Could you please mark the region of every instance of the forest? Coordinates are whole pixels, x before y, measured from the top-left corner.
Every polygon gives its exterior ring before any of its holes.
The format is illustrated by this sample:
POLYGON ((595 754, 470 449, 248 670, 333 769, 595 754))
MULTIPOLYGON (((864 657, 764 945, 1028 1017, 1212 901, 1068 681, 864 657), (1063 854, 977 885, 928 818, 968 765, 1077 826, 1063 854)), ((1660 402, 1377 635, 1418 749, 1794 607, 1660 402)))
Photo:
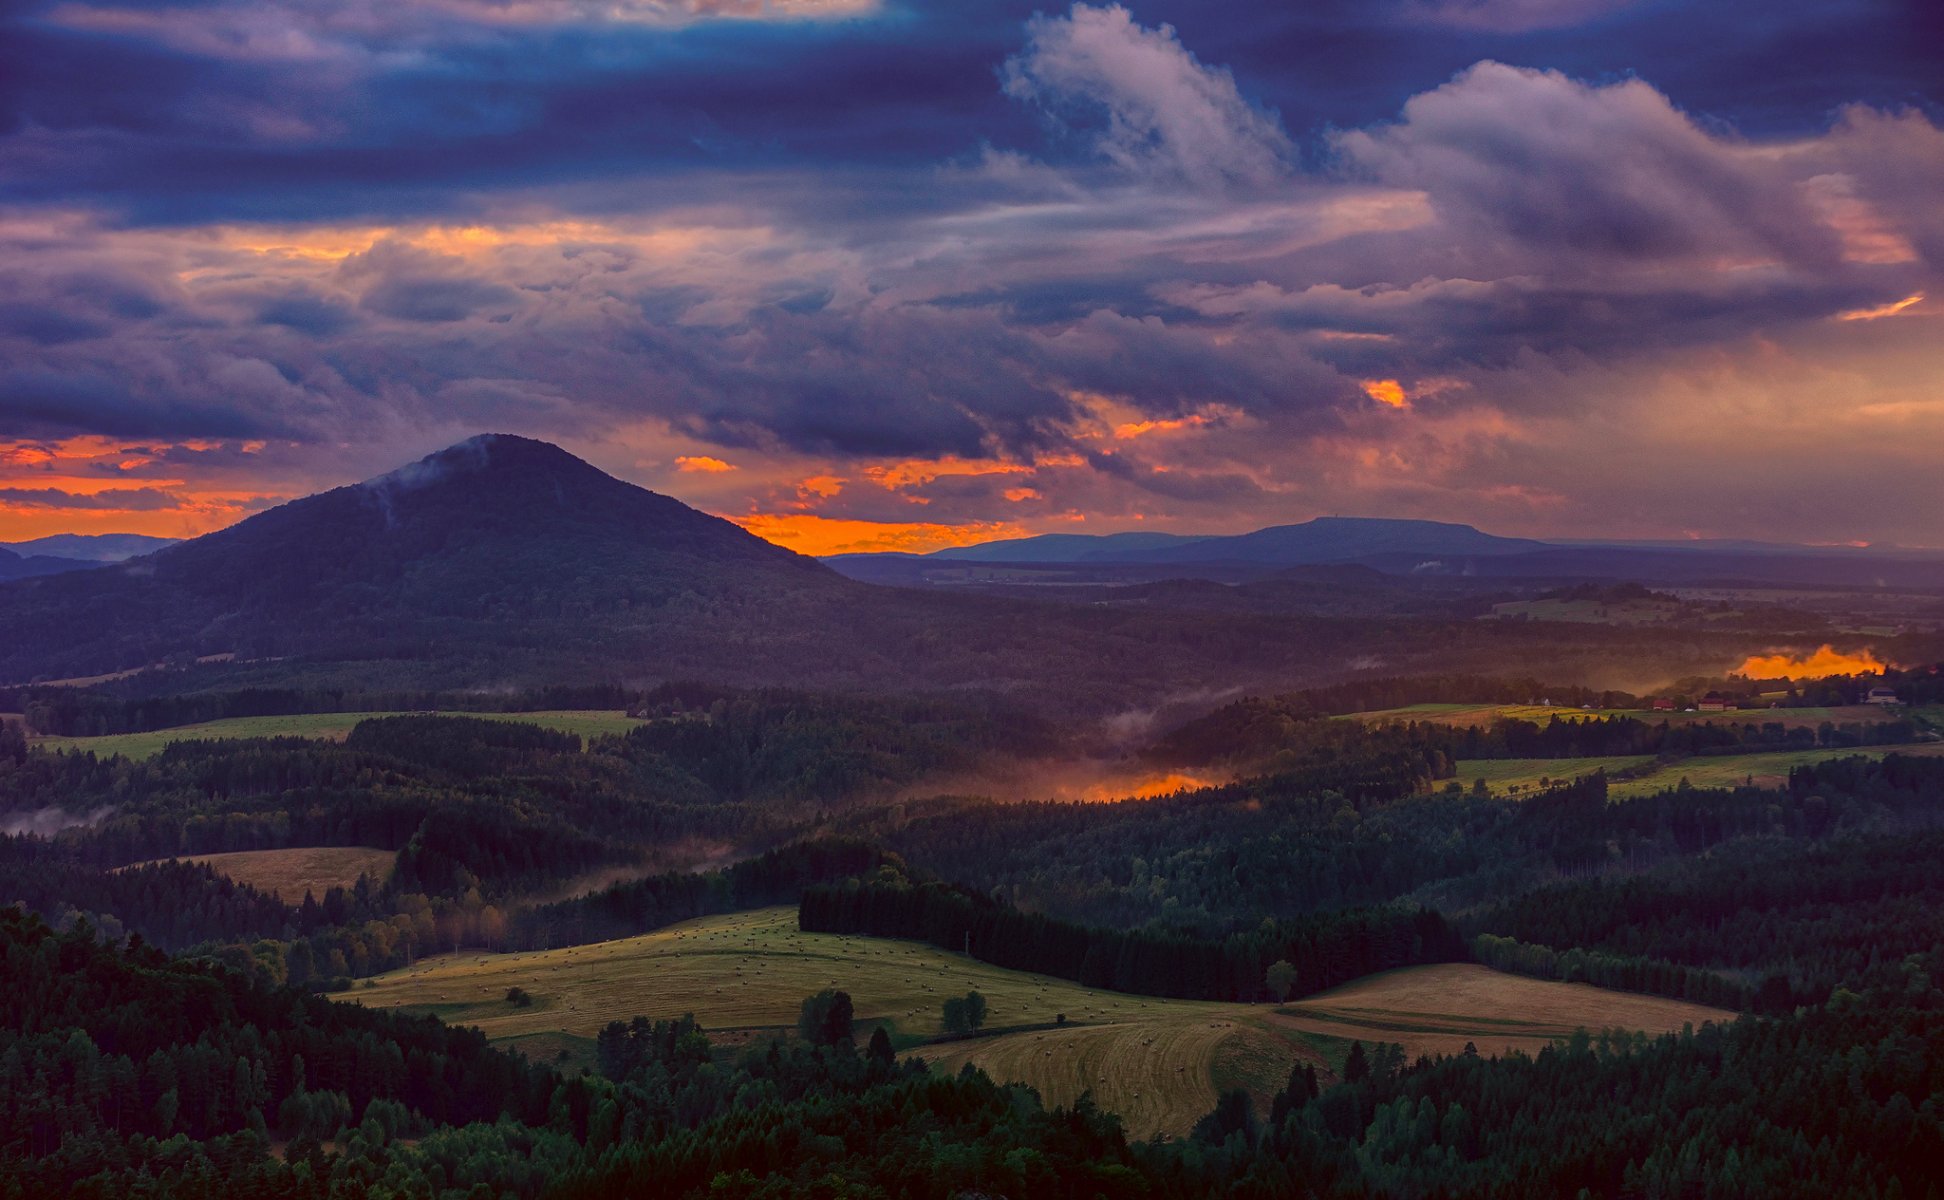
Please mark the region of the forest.
POLYGON ((1670 790, 1616 801, 1599 774, 1513 800, 1449 780, 1455 761, 1499 753, 1581 755, 1681 736, 1691 753, 1768 736, 1759 722, 1498 722, 1477 726, 1337 721, 1321 710, 1421 695, 1522 695, 1531 682, 1451 678, 1410 694, 1387 682, 1322 700, 1241 702, 1157 734, 1154 747, 1274 746, 1235 782, 1133 802, 1011 802, 909 789, 998 758, 1025 763, 1068 747, 1044 720, 994 703, 673 685, 620 698, 645 724, 591 740, 522 722, 425 715, 369 717, 340 742, 286 739, 181 741, 142 762, 34 747, 11 725, 0 743, 0 812, 52 825, 0 838, 0 928, 8 978, 24 981, 0 1046, 2 1196, 263 1195, 763 1196, 1020 1194, 1070 1196, 1791 1195, 1803 1179, 1828 1196, 1923 1194, 1923 1165, 1938 1146, 1944 907, 1931 869, 1944 845, 1944 760, 1896 754, 1900 717, 1870 726, 1892 753, 1799 766, 1781 786, 1670 790), (650 1012, 601 1036, 594 1071, 508 1054, 462 1028, 335 1003, 364 978, 436 955, 579 946, 776 904, 795 905, 802 930, 917 941, 991 964, 1139 996, 1246 1003, 1301 999, 1391 968, 1456 961, 1746 1012, 1741 1021, 1657 1039, 1598 1030, 1533 1056, 1405 1058, 1393 1045, 1358 1043, 1336 1068, 1298 1070, 1272 1103, 1228 1094, 1187 1139, 1137 1141, 1090 1101, 1064 1110, 974 1070, 941 1076, 851 1019, 839 978, 792 1037, 713 1042, 706 1014, 650 1012), (392 869, 303 896, 275 896, 186 857, 334 844, 386 851, 392 869), (735 851, 696 867, 660 865, 647 849, 698 837, 735 851), (1815 1112, 1764 1082, 1778 1074, 1846 1101, 1815 1112))

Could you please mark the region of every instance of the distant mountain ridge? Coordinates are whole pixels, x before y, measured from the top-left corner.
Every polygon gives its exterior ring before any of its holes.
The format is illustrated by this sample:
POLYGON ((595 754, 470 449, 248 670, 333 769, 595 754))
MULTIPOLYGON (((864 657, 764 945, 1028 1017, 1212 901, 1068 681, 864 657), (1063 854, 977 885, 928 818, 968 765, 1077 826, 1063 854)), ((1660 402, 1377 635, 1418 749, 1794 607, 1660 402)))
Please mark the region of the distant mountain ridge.
MULTIPOLYGON (((109 684, 128 695, 277 686, 373 693, 389 689, 502 691, 557 683, 643 686, 674 680, 801 688, 982 691, 1015 706, 1029 701, 1116 710, 1178 688, 1283 684, 1342 669, 1359 650, 1354 636, 1280 616, 1128 612, 864 584, 676 500, 609 476, 556 446, 510 435, 482 435, 375 478, 284 504, 223 530, 117 564, 0 584, 0 686, 127 675, 109 684), (1196 637, 1179 637, 1182 620, 1196 624, 1196 637)), ((1386 653, 1406 652, 1393 636, 1386 653)))
POLYGON ((1803 545, 1736 539, 1601 540, 1512 538, 1489 534, 1465 524, 1382 518, 1327 517, 1235 535, 1178 535, 1149 532, 1101 535, 1055 534, 945 549, 926 555, 843 555, 826 560, 850 577, 903 586, 948 582, 948 567, 1016 567, 1032 576, 1012 579, 1021 585, 1069 568, 1062 582, 1074 582, 1073 570, 1085 570, 1095 582, 1176 577, 1242 582, 1295 566, 1358 565, 1393 575, 1635 580, 1667 583, 1740 582, 1775 585, 1944 587, 1944 551, 1901 547, 1803 545))
POLYGON ((46 556, 94 564, 122 561, 176 544, 179 539, 165 538, 138 534, 113 533, 109 534, 56 534, 21 542, 0 543, 0 550, 8 550, 23 556, 46 556))
POLYGON ((1510 555, 1548 548, 1548 543, 1490 535, 1468 525, 1420 520, 1323 516, 1303 523, 1264 528, 1246 534, 1197 536, 1142 532, 1102 535, 1053 534, 935 551, 927 558, 989 562, 1198 563, 1230 562, 1280 566, 1313 565, 1354 561, 1380 555, 1405 553, 1431 556, 1510 555))
POLYGON ((0 582, 54 574, 88 568, 98 564, 73 559, 43 555, 23 555, 7 547, 0 546, 0 582))

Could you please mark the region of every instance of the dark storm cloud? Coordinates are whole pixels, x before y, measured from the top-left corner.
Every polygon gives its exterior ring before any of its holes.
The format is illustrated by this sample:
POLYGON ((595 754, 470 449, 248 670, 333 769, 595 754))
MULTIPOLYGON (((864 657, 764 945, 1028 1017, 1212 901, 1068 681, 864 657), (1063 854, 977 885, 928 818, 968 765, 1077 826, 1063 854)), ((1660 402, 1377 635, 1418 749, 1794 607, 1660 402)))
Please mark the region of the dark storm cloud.
MULTIPOLYGON (((1641 450, 1675 466, 1698 442, 1679 423, 1720 396, 1755 443, 1801 470, 1792 387, 1856 388, 1854 437, 1891 420, 1929 429, 1920 346, 1944 262, 1944 140, 1934 119, 1936 25, 1888 0, 1783 0, 1754 12, 1657 0, 1421 0, 1083 5, 946 0, 859 8, 843 19, 718 20, 700 3, 474 5, 464 0, 283 0, 164 4, 63 1, 0 17, 0 436, 273 439, 279 468, 311 454, 343 469, 490 427, 558 437, 675 439, 678 453, 801 464, 800 476, 897 459, 974 461, 988 472, 902 488, 811 490, 832 514, 985 520, 1033 510, 1288 515, 1279 504, 1358 509, 1357 495, 1449 516, 1455 503, 1556 504, 1638 430, 1675 430, 1641 450), (1609 423, 1575 442, 1547 422, 1609 423)), ((184 475, 249 466, 176 459, 184 475)), ((742 466, 705 481, 724 490, 757 473, 742 466)))
POLYGON ((0 436, 30 438, 99 434, 117 437, 243 437, 289 432, 279 420, 266 421, 232 406, 133 394, 120 380, 89 371, 68 372, 31 368, 0 370, 0 436))
POLYGON ((41 508, 81 510, 109 510, 139 512, 167 510, 180 507, 183 499, 176 494, 151 488, 122 489, 86 494, 73 493, 62 489, 0 487, 0 505, 41 508))
MULTIPOLYGON (((316 2, 60 4, 17 4, 0 23, 0 166, 0 198, 48 203, 95 199, 139 218, 169 222, 443 212, 477 201, 479 189, 635 179, 707 168, 931 163, 980 143, 1037 148, 1035 113, 1001 96, 994 74, 1019 49, 1021 28, 1044 3, 978 0, 889 6, 844 20, 636 22, 594 19, 597 8, 559 5, 557 20, 516 26, 461 4, 316 2)), ((1277 115, 1302 152, 1316 153, 1321 130, 1370 124, 1483 57, 1555 67, 1581 79, 1643 74, 1683 105, 1757 129, 1802 129, 1846 102, 1935 103, 1943 48, 1925 0, 1795 0, 1759 8, 1658 3, 1551 5, 1557 20, 1531 21, 1532 4, 1315 3, 1296 6, 1172 1, 1139 5, 1133 15, 1146 28, 1171 22, 1203 61, 1230 69, 1246 104, 1277 115)), ((1016 94, 1031 94, 1031 61, 1012 75, 1016 94)), ((1084 137, 1064 152, 1090 153, 1084 137)))

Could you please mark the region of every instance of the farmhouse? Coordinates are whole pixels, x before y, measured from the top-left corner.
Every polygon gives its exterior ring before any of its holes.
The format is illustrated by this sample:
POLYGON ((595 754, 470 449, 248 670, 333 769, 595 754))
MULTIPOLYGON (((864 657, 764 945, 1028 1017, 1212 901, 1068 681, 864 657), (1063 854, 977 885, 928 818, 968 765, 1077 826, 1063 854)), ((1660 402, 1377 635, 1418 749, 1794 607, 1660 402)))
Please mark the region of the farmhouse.
POLYGON ((1895 689, 1884 686, 1879 686, 1871 689, 1864 698, 1864 702, 1868 704, 1889 706, 1900 704, 1900 699, 1895 689))
POLYGON ((1669 697, 1657 697, 1652 700, 1651 709, 1655 712, 1670 712, 1675 710, 1675 701, 1669 697))
POLYGON ((1716 692, 1709 692, 1698 702, 1698 707, 1701 711, 1710 712, 1732 711, 1739 707, 1738 702, 1732 697, 1716 692))

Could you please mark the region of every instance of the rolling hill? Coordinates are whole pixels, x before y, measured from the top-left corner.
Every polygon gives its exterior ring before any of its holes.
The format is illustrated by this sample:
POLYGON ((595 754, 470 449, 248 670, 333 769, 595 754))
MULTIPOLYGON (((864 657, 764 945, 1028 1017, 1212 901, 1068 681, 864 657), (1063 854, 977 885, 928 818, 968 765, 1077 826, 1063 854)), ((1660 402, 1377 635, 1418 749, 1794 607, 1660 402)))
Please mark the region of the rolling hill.
POLYGON ((0 582, 44 576, 82 569, 96 565, 95 563, 43 554, 25 555, 0 545, 0 582))
POLYGON ((0 543, 0 550, 9 550, 25 556, 44 556, 93 564, 122 561, 176 544, 177 539, 165 538, 136 534, 55 534, 22 542, 0 543))

